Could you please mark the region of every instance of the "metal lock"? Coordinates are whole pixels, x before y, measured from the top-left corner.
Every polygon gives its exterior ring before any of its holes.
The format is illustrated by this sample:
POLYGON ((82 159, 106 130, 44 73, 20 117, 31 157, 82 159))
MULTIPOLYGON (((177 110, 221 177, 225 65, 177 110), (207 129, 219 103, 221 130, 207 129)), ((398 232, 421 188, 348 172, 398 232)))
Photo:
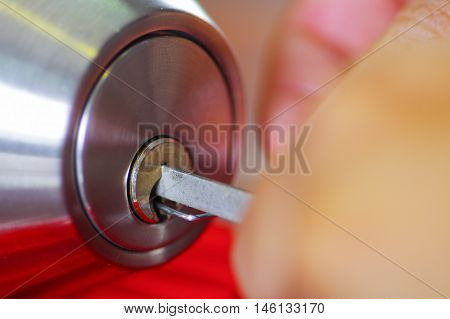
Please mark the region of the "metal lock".
MULTIPOLYGON (((206 123, 216 124, 234 122, 234 113, 226 81, 216 63, 204 49, 192 40, 173 34, 156 34, 134 44, 117 57, 103 74, 93 91, 84 110, 79 128, 75 158, 78 187, 87 217, 99 233, 100 237, 122 250, 118 262, 135 265, 157 264, 179 253, 197 237, 207 224, 207 220, 192 224, 177 218, 169 218, 161 223, 161 216, 151 204, 149 197, 152 186, 160 176, 160 166, 165 163, 187 171, 192 169, 191 157, 182 145, 184 136, 177 136, 175 131, 164 132, 164 127, 172 127, 182 123, 196 127, 206 123), (159 128, 154 132, 149 128, 159 128)), ((218 178, 223 182, 228 182, 233 177, 225 173, 226 158, 231 139, 222 144, 216 145, 216 152, 223 155, 217 158, 218 178)), ((110 257, 109 249, 100 251, 110 257)))
MULTIPOLYGON (((205 228, 209 220, 198 221, 194 224, 178 218, 169 218, 152 205, 150 198, 151 189, 160 176, 161 163, 190 172, 194 164, 202 167, 202 158, 188 153, 183 146, 185 137, 170 129, 180 124, 198 127, 206 123, 214 125, 237 122, 237 115, 227 78, 218 63, 206 49, 191 39, 175 33, 155 33, 132 44, 114 60, 100 78, 88 100, 79 127, 75 154, 76 174, 80 196, 87 217, 99 234, 98 239, 92 244, 101 253, 121 264, 136 266, 147 266, 163 262, 185 249, 205 228), (97 245, 100 239, 109 242, 111 246, 105 249, 102 241, 99 249, 97 245), (111 252, 112 248, 121 252, 111 252)), ((213 146, 217 155, 213 164, 217 169, 216 180, 227 184, 233 176, 225 171, 226 165, 234 161, 229 150, 234 147, 229 131, 228 138, 213 146)))
POLYGON ((234 173, 228 169, 236 166, 239 140, 232 137, 231 127, 243 122, 242 90, 237 68, 230 50, 220 30, 195 0, 173 1, 45 0, 41 1, 17 0, 12 4, 4 3, 0 15, 0 23, 7 32, 0 33, 0 89, 4 97, 0 120, 0 170, 7 173, 0 182, 0 228, 19 235, 25 228, 75 224, 83 238, 81 245, 88 244, 100 254, 116 264, 134 267, 145 267, 160 264, 177 255, 192 243, 207 225, 207 219, 192 223, 180 218, 168 218, 163 221, 146 196, 144 189, 151 186, 158 177, 158 167, 153 171, 144 163, 169 164, 184 171, 204 165, 200 156, 185 153, 186 140, 178 132, 164 129, 181 124, 196 128, 206 123, 213 126, 228 124, 230 128, 221 142, 212 146, 216 155, 211 164, 215 169, 214 179, 224 183, 231 182, 234 173), (162 159, 150 155, 164 146, 162 159), (169 156, 175 150, 183 155, 178 159, 169 156), (143 169, 147 178, 141 180, 138 176, 143 169), (155 132, 147 130, 148 126, 156 127, 155 132))

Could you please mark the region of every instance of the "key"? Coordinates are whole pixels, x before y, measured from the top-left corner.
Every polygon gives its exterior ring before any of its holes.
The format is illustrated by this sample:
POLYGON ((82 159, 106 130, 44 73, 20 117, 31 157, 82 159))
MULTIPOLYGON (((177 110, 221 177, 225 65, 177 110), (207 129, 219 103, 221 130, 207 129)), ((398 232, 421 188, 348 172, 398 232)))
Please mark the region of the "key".
POLYGON ((244 212, 252 197, 251 194, 243 190, 215 181, 163 165, 161 168, 161 177, 156 187, 156 195, 191 208, 201 211, 203 213, 195 215, 182 212, 159 201, 155 203, 158 208, 165 213, 171 215, 190 221, 194 221, 208 217, 215 216, 237 223, 241 222, 244 212))

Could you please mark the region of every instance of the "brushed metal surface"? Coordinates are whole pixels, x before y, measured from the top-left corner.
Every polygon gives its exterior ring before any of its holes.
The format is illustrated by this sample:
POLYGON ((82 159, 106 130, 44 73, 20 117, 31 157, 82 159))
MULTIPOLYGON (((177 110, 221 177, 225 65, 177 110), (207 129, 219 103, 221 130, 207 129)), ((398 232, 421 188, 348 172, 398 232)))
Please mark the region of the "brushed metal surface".
MULTIPOLYGON (((174 254, 160 247, 151 254, 132 252, 121 248, 102 237, 87 219, 79 198, 74 169, 74 142, 81 115, 95 84, 113 60, 128 47, 143 38, 161 31, 179 33, 201 46, 215 62, 226 84, 234 124, 242 121, 242 95, 239 78, 233 58, 221 33, 195 1, 96 0, 65 1, 59 0, 3 0, 0 4, 0 131, 0 234, 51 222, 66 223, 75 223, 83 236, 101 254, 115 262, 130 266, 144 266, 161 263, 174 254)), ((109 128, 112 132, 123 124, 115 122, 115 126, 109 128)), ((197 235, 193 231, 185 237, 193 239, 197 235)), ((148 95, 152 87, 141 88, 148 95)), ((176 249, 182 250, 189 240, 176 249)), ((233 153, 232 163, 236 160, 237 153, 233 153)), ((185 110, 183 116, 189 117, 189 112, 185 110)))

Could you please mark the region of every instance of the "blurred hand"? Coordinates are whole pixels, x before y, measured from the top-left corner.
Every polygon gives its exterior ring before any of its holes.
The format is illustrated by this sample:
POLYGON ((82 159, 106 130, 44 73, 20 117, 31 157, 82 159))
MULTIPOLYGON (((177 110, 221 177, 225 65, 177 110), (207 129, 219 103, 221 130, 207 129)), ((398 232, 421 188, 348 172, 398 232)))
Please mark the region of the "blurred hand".
MULTIPOLYGON (((244 294, 249 297, 273 298, 282 297, 338 298, 345 297, 437 297, 450 296, 450 92, 450 5, 443 7, 366 59, 346 74, 283 113, 285 109, 329 80, 365 53, 406 30, 436 8, 448 1, 440 0, 403 1, 385 0, 302 0, 293 3, 274 47, 273 65, 269 74, 260 119, 262 123, 270 121, 284 126, 310 124, 312 129, 304 150, 312 175, 263 173, 246 219, 239 229, 234 257, 236 270, 244 294)), ((271 144, 267 149, 268 154, 287 152, 284 145, 271 144)))

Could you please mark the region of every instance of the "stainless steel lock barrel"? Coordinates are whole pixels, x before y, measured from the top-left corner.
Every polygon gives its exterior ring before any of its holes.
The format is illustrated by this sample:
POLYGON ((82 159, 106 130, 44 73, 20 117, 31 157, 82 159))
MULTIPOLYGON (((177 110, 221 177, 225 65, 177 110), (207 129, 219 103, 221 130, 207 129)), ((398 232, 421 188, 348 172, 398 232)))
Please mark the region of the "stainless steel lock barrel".
MULTIPOLYGON (((141 126, 184 123, 196 127, 203 123, 218 124, 240 124, 243 120, 242 92, 236 65, 225 40, 217 27, 195 1, 100 0, 96 1, 29 0, 5 1, 0 6, 0 235, 19 233, 28 228, 55 222, 74 223, 85 241, 99 253, 115 263, 135 267, 141 267, 159 264, 175 256, 189 245, 206 226, 205 222, 190 224, 178 219, 171 219, 157 224, 145 223, 134 214, 127 195, 129 170, 140 149, 156 136, 150 136, 141 126)), ((225 166, 235 166, 237 152, 228 151, 238 147, 239 141, 231 139, 231 132, 222 144, 214 145, 219 156, 213 163, 216 167, 215 179, 228 183, 234 174, 226 171, 225 166)), ((168 136, 183 143, 183 137, 167 131, 168 136)))

